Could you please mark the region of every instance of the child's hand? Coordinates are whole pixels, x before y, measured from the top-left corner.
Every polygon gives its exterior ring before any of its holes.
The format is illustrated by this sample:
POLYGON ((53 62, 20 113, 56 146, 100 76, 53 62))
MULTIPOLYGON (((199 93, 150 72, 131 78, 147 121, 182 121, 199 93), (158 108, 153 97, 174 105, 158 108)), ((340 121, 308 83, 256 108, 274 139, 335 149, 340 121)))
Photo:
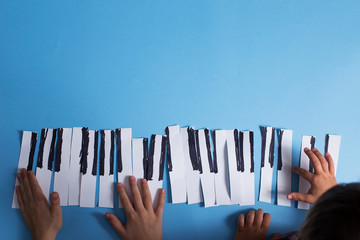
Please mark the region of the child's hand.
POLYGON ((146 239, 150 240, 157 239, 162 240, 162 219, 165 197, 165 191, 163 188, 159 193, 159 198, 157 206, 154 211, 151 196, 146 179, 142 179, 141 183, 143 198, 142 198, 136 183, 136 178, 132 176, 129 178, 130 182, 130 186, 134 201, 134 208, 132 205, 125 191, 123 184, 118 183, 117 188, 120 198, 126 214, 127 220, 126 224, 121 223, 117 217, 110 213, 106 213, 105 215, 118 234, 122 239, 141 240, 146 239))
POLYGON ((49 205, 48 201, 42 191, 33 172, 22 168, 21 173, 18 173, 19 186, 16 187, 16 191, 19 204, 23 217, 32 235, 34 240, 40 240, 44 239, 48 240, 55 239, 58 232, 62 226, 62 210, 60 206, 60 199, 58 193, 53 192, 50 197, 51 205, 49 205))
POLYGON ((306 202, 311 204, 315 203, 320 196, 329 189, 337 184, 335 176, 335 169, 333 160, 330 154, 328 153, 325 154, 326 158, 315 148, 311 150, 308 148, 303 149, 307 155, 310 159, 314 168, 314 174, 301 168, 295 167, 292 168, 293 171, 305 179, 310 182, 311 186, 308 193, 291 193, 287 196, 289 200, 294 200, 306 202))
POLYGON ((245 221, 245 216, 244 214, 240 214, 238 218, 238 227, 235 234, 234 239, 235 240, 263 240, 266 238, 267 232, 269 228, 271 219, 271 215, 267 213, 264 214, 263 210, 261 209, 256 210, 258 211, 251 210, 248 214, 245 221))

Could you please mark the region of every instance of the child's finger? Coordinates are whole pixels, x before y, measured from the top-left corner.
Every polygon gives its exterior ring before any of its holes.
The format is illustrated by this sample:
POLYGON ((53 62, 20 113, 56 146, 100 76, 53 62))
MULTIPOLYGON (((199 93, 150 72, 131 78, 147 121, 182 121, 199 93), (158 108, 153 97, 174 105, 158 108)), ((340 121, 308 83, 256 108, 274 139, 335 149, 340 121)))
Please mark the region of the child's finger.
POLYGON ((120 200, 122 204, 126 214, 127 214, 127 217, 130 213, 134 212, 134 210, 130 201, 125 191, 124 185, 122 183, 118 183, 117 185, 117 189, 119 196, 120 200))
POLYGON ((135 210, 137 211, 141 211, 145 210, 141 195, 137 185, 136 180, 134 176, 130 176, 129 180, 130 184, 131 192, 133 197, 135 210))
POLYGON ((27 203, 28 202, 28 198, 25 192, 24 184, 23 180, 24 181, 23 173, 21 172, 17 174, 17 175, 19 182, 19 191, 21 195, 23 202, 23 203, 27 203))
POLYGON ((304 151, 306 153, 310 160, 314 168, 314 172, 316 173, 320 173, 324 171, 323 170, 320 162, 316 155, 308 148, 305 148, 304 151))
POLYGON ((310 203, 309 200, 309 196, 308 194, 300 193, 296 192, 298 193, 293 192, 293 193, 288 194, 287 198, 290 200, 297 201, 301 201, 305 202, 310 203))
POLYGON ((255 215, 255 211, 253 210, 251 210, 248 214, 246 218, 245 226, 246 225, 248 227, 252 227, 254 222, 255 215))
POLYGON ((330 175, 331 174, 335 176, 335 168, 333 159, 331 155, 329 155, 331 154, 327 152, 326 154, 325 152, 325 156, 328 162, 329 168, 330 175))
POLYGON ((313 176, 313 174, 306 170, 302 168, 297 167, 293 167, 291 168, 293 172, 294 172, 308 181, 311 182, 311 180, 313 176))
POLYGON ((238 226, 239 230, 243 229, 245 225, 245 215, 244 214, 240 214, 238 218, 238 226))
POLYGON ((32 171, 29 171, 28 173, 29 181, 34 198, 34 199, 41 198, 46 198, 36 178, 36 177, 32 171))
POLYGON ((125 238, 125 232, 126 234, 125 228, 124 226, 116 216, 111 213, 106 213, 105 216, 108 220, 109 222, 118 234, 122 239, 125 238))
POLYGON ((312 153, 313 151, 319 160, 322 166, 323 171, 325 172, 329 172, 329 170, 328 163, 324 157, 318 150, 319 149, 314 148, 313 150, 312 148, 312 153))
POLYGON ((155 211, 155 213, 160 219, 162 222, 163 208, 164 210, 165 196, 165 189, 160 189, 159 193, 157 194, 159 194, 158 201, 155 211))
POLYGON ((145 207, 148 211, 153 211, 153 208, 151 194, 146 179, 142 179, 141 182, 142 191, 143 195, 143 203, 145 207))
POLYGON ((267 232, 269 228, 271 221, 271 215, 269 213, 265 213, 263 217, 263 221, 261 227, 261 229, 266 231, 267 232))
POLYGON ((23 209, 24 204, 23 201, 20 190, 20 187, 18 186, 16 186, 16 190, 17 198, 19 205, 20 209, 23 209))
POLYGON ((257 229, 260 229, 263 221, 263 218, 264 212, 261 208, 259 209, 255 212, 255 216, 254 225, 257 229))

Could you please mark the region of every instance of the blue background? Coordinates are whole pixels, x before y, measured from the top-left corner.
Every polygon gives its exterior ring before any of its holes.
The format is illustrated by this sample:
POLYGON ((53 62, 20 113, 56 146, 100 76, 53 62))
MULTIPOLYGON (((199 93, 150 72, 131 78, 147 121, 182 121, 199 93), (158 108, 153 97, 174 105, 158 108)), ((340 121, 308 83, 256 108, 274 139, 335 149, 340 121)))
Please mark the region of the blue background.
MULTIPOLYGON (((323 150, 326 133, 342 135, 342 139, 337 176, 339 182, 360 181, 358 153, 359 146, 360 54, 360 1, 167 1, 163 0, 155 1, 27 1, 1 0, 0 5, 0 116, 1 136, 0 140, 1 170, 0 224, 2 239, 30 239, 30 235, 23 221, 19 210, 10 209, 20 146, 20 130, 30 130, 40 132, 41 128, 86 126, 92 129, 114 129, 120 127, 133 127, 133 137, 149 137, 153 133, 162 134, 165 126, 175 124, 216 129, 250 129, 255 131, 256 189, 259 187, 260 150, 261 143, 259 125, 266 125, 294 130, 293 164, 298 165, 302 134, 317 136, 317 148, 323 150)), ((164 239, 231 239, 235 230, 237 214, 261 207, 273 215, 269 233, 295 231, 306 216, 306 210, 273 205, 258 202, 252 207, 222 206, 205 209, 201 204, 171 204, 167 195, 163 219, 164 239)), ((63 207, 64 225, 57 239, 109 239, 117 236, 102 214, 110 209, 95 208, 63 207)), ((298 177, 293 174, 293 191, 297 189, 298 177)), ((163 183, 169 194, 168 174, 163 183)), ((110 210, 123 217, 123 210, 110 210)))

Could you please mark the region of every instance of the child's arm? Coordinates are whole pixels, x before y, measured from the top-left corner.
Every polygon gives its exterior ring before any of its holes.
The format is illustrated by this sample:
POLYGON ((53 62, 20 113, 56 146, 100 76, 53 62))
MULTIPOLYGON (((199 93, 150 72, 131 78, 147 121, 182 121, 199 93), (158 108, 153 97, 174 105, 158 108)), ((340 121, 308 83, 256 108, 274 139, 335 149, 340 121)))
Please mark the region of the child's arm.
POLYGON ((337 184, 335 176, 335 169, 333 159, 329 153, 325 153, 325 157, 315 148, 311 150, 308 148, 303 149, 307 155, 310 159, 314 168, 314 174, 304 169, 296 167, 291 168, 293 171, 305 179, 310 182, 311 186, 308 193, 292 193, 288 194, 288 199, 306 202, 311 204, 315 203, 318 198, 325 192, 329 189, 337 184))
POLYGON ((134 202, 134 207, 131 203, 125 191, 123 184, 118 183, 117 188, 120 198, 120 199, 125 211, 127 220, 125 224, 121 223, 119 219, 114 215, 110 213, 106 213, 105 216, 121 238, 125 240, 128 239, 147 239, 151 240, 156 239, 162 239, 162 219, 165 197, 165 191, 163 188, 159 193, 159 200, 156 209, 153 209, 153 206, 151 196, 147 182, 144 178, 141 181, 141 185, 143 198, 142 198, 136 183, 135 177, 131 176, 129 179, 131 191, 134 202))
POLYGON ((51 206, 48 202, 40 187, 36 178, 32 171, 26 171, 26 169, 22 169, 20 173, 18 173, 19 186, 16 187, 16 191, 19 204, 23 217, 31 233, 34 240, 48 240, 55 239, 58 232, 62 226, 62 210, 60 206, 60 199, 58 193, 54 192, 50 195, 51 206))
POLYGON ((258 211, 251 210, 248 214, 245 220, 245 214, 240 214, 238 218, 238 226, 235 233, 234 240, 264 240, 266 237, 268 229, 269 229, 271 218, 270 214, 266 213, 264 214, 263 210, 261 209, 256 210, 258 211))

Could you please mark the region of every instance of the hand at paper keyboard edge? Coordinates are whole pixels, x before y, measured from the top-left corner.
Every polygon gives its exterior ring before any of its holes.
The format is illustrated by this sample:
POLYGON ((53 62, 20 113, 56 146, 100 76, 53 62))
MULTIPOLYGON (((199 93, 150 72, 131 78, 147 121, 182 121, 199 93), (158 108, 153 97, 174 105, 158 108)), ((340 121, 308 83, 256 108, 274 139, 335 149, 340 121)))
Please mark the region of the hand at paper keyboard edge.
POLYGON ((288 199, 291 200, 301 201, 313 204, 316 202, 319 197, 329 189, 337 184, 335 173, 334 161, 329 153, 325 153, 325 157, 315 148, 311 150, 305 147, 304 151, 307 155, 312 163, 314 170, 314 174, 304 169, 296 167, 292 168, 293 171, 305 179, 310 182, 311 186, 308 193, 295 193, 295 192, 288 194, 288 199))
POLYGON ((16 187, 16 191, 19 204, 23 217, 31 233, 34 240, 48 240, 55 239, 58 232, 61 228, 63 223, 62 218, 62 210, 60 206, 60 199, 58 193, 54 192, 50 195, 50 199, 51 205, 49 205, 48 201, 43 193, 33 172, 22 168, 21 173, 18 173, 19 186, 16 187))
POLYGON ((140 239, 147 239, 151 240, 156 239, 162 240, 162 218, 165 199, 165 190, 161 188, 156 209, 153 209, 153 206, 150 191, 146 180, 142 178, 141 183, 143 198, 142 198, 134 177, 132 175, 129 179, 131 191, 134 201, 134 208, 125 191, 124 185, 122 183, 118 183, 117 188, 121 202, 125 211, 127 220, 126 224, 121 223, 119 219, 113 213, 106 213, 105 216, 121 238, 125 240, 129 239, 133 240, 140 239))
POLYGON ((238 226, 235 233, 234 238, 234 240, 265 240, 270 225, 271 219, 271 215, 267 213, 264 214, 264 211, 261 209, 259 209, 255 211, 251 210, 246 217, 246 220, 244 214, 240 214, 238 218, 238 226))

